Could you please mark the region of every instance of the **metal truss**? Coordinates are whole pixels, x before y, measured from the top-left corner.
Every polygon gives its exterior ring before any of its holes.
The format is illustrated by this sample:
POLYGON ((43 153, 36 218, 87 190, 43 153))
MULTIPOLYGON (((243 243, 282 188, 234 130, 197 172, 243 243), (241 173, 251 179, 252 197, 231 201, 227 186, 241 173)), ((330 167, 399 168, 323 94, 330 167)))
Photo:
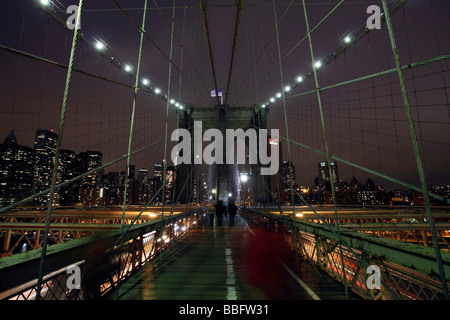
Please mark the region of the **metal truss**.
POLYGON ((120 285, 145 266, 172 246, 200 224, 204 216, 202 210, 197 210, 133 226, 124 236, 121 245, 118 241, 121 234, 120 230, 113 230, 51 246, 48 251, 43 281, 39 291, 37 285, 38 281, 36 272, 39 261, 40 249, 31 251, 19 259, 18 256, 5 257, 0 265, 0 300, 36 300, 38 290, 42 300, 86 300, 104 298, 109 295, 118 294, 120 285), (70 271, 76 265, 80 271, 80 286, 76 288, 69 288, 74 278, 70 271))
MULTIPOLYGON (((324 271, 362 297, 369 300, 444 300, 442 286, 437 273, 426 266, 425 260, 433 260, 431 256, 425 257, 428 252, 424 253, 422 249, 433 250, 415 245, 402 243, 391 239, 384 239, 374 236, 340 228, 343 238, 342 253, 337 239, 326 236, 323 225, 312 223, 294 221, 289 217, 258 212, 254 210, 247 210, 241 214, 257 226, 276 232, 280 240, 302 259, 309 262, 316 268, 324 271), (380 269, 379 287, 370 284, 374 275, 367 270, 370 265, 380 269), (416 246, 418 250, 408 251, 410 246, 416 246), (378 247, 385 247, 385 254, 378 247), (398 256, 397 260, 393 259, 394 254, 398 256), (407 244, 408 248, 402 249, 407 244), (349 242, 353 246, 348 246, 349 242), (420 254, 424 255, 419 258, 420 254)), ((447 270, 450 266, 450 254, 443 252, 444 265, 447 270)))

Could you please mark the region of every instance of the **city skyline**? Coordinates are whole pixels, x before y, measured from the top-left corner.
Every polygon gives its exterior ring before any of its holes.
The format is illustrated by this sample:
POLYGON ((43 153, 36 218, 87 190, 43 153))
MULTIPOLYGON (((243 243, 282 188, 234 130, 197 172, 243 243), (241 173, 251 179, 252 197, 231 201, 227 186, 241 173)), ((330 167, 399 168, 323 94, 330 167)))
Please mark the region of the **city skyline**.
MULTIPOLYGON (((154 196, 153 203, 159 203, 162 199, 160 193, 155 194, 161 188, 163 180, 163 164, 155 163, 151 172, 146 168, 140 168, 136 172, 136 165, 130 164, 128 169, 120 171, 106 171, 102 169, 60 189, 54 199, 54 204, 71 205, 81 202, 86 205, 119 204, 125 181, 129 185, 127 204, 145 204, 154 196)), ((20 145, 12 129, 5 138, 1 146, 0 168, 3 175, 0 180, 3 191, 2 206, 9 205, 31 193, 36 193, 49 188, 54 156, 54 147, 58 136, 53 130, 36 130, 35 140, 33 148, 20 145), (18 156, 11 155, 11 152, 20 152, 18 156)), ((298 184, 295 165, 282 160, 277 178, 279 182, 270 181, 271 202, 290 203, 293 198, 296 203, 304 203, 299 197, 300 193, 308 204, 331 204, 331 180, 329 175, 327 162, 319 162, 316 178, 309 184, 298 184)), ((399 188, 391 190, 375 183, 371 177, 361 184, 354 175, 349 183, 340 179, 337 161, 330 162, 333 186, 338 194, 336 204, 364 204, 369 205, 384 204, 392 204, 394 200, 399 203, 408 203, 423 204, 417 192, 411 190, 399 188)), ((62 149, 58 171, 58 183, 67 181, 79 175, 102 166, 102 152, 90 150, 77 153, 71 150, 62 149)), ((166 172, 165 203, 172 203, 178 191, 174 189, 176 170, 174 166, 168 166, 166 172)), ((191 201, 206 201, 212 190, 203 190, 203 182, 200 178, 198 187, 195 182, 191 201)), ((448 198, 450 194, 450 185, 429 187, 431 191, 448 198)), ((35 204, 44 205, 48 200, 47 195, 35 199, 35 204)), ((432 201, 435 205, 441 202, 432 201)), ((249 190, 254 190, 252 185, 249 190)))

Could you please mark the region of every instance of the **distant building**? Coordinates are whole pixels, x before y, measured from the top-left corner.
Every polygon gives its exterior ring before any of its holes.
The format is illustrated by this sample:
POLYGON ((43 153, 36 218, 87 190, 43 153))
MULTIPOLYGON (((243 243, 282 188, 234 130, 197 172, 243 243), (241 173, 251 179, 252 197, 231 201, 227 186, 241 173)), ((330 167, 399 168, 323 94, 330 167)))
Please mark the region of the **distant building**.
POLYGON ((6 206, 12 204, 32 194, 35 154, 33 149, 25 146, 19 145, 16 138, 13 130, 11 130, 9 135, 5 138, 4 143, 0 145, 0 206, 6 206))
POLYGON ((154 169, 154 174, 151 180, 151 196, 154 197, 154 202, 157 203, 162 202, 162 196, 161 198, 162 190, 160 190, 162 186, 163 165, 161 164, 155 164, 154 169))
MULTIPOLYGON (((34 145, 35 157, 33 185, 33 192, 38 193, 49 188, 50 188, 57 141, 58 135, 51 130, 37 130, 36 132, 34 145)), ((35 200, 39 205, 43 205, 49 201, 49 194, 37 197, 35 200)), ((59 194, 55 194, 54 203, 58 203, 59 194)))
POLYGON ((149 176, 148 169, 142 168, 139 170, 138 179, 138 195, 139 193, 138 200, 138 204, 147 204, 147 203, 150 199, 150 189, 149 176))
MULTIPOLYGON (((98 151, 88 151, 77 154, 76 159, 76 163, 75 168, 77 176, 97 168, 102 165, 102 153, 98 151)), ((100 170, 90 174, 81 179, 81 187, 94 187, 98 185, 100 181, 101 174, 100 170)))
MULTIPOLYGON (((68 150, 60 150, 60 156, 58 170, 58 183, 67 182, 75 177, 75 173, 76 155, 74 151, 68 150)), ((60 188, 58 191, 61 205, 72 205, 78 201, 78 188, 79 182, 77 181, 66 186, 60 188)))
POLYGON ((102 204, 107 205, 120 205, 120 192, 121 188, 119 174, 118 172, 110 172, 106 174, 103 174, 101 180, 100 185, 101 191, 99 195, 102 199, 102 204))
POLYGON ((318 165, 318 180, 319 186, 323 186, 328 191, 332 190, 331 189, 331 181, 334 185, 335 184, 339 182, 339 176, 337 163, 334 161, 330 161, 330 165, 331 173, 332 180, 330 178, 330 172, 328 166, 328 162, 326 161, 324 162, 320 162, 318 165))
POLYGON ((176 177, 176 171, 174 166, 168 166, 166 170, 166 176, 165 183, 166 181, 165 190, 165 203, 169 204, 174 203, 172 202, 177 200, 173 197, 174 195, 174 185, 176 177))
MULTIPOLYGON (((88 174, 82 178, 78 184, 79 188, 78 197, 78 201, 86 205, 92 206, 101 204, 101 199, 100 195, 102 195, 100 188, 101 178, 103 174, 103 170, 99 170, 88 174)), ((102 153, 98 151, 85 151, 87 152, 82 152, 76 155, 75 166, 75 174, 78 176, 86 173, 98 168, 102 166, 102 153)))
POLYGON ((292 162, 288 161, 284 161, 281 168, 282 182, 283 189, 281 190, 282 198, 282 203, 291 203, 293 199, 298 203, 300 199, 297 194, 299 189, 296 183, 296 176, 295 167, 292 162))

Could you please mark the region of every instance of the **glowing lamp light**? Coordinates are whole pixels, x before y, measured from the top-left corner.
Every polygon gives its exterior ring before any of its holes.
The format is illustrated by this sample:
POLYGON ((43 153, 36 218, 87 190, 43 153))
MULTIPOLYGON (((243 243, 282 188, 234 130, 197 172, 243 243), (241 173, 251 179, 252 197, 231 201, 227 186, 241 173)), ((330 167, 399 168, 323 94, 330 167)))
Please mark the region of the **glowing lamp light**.
POLYGON ((315 62, 314 65, 316 69, 318 69, 322 67, 322 61, 319 60, 315 62))
POLYGON ((157 88, 154 90, 155 94, 160 94, 161 93, 161 89, 157 88))
POLYGON ((151 82, 147 79, 145 77, 142 81, 143 85, 148 86, 150 83, 151 82))
POLYGON ((281 93, 277 93, 276 97, 279 98, 283 97, 282 96, 282 94, 281 93))
POLYGON ((299 76, 296 78, 296 82, 299 83, 303 82, 304 78, 303 80, 303 76, 299 76))
POLYGON ((271 103, 275 102, 275 98, 271 97, 273 98, 270 98, 270 102, 273 102, 271 103))
POLYGON ((95 48, 99 51, 104 51, 106 47, 104 43, 100 41, 96 41, 95 46, 95 48))
POLYGON ((352 37, 350 36, 346 36, 344 39, 344 43, 348 44, 349 43, 352 41, 352 37))
POLYGON ((289 84, 288 86, 285 87, 285 92, 290 92, 292 88, 289 84))
POLYGON ((124 68, 124 70, 128 73, 132 72, 133 68, 129 65, 125 65, 124 68))
POLYGON ((52 3, 48 0, 40 0, 41 5, 47 7, 52 3))

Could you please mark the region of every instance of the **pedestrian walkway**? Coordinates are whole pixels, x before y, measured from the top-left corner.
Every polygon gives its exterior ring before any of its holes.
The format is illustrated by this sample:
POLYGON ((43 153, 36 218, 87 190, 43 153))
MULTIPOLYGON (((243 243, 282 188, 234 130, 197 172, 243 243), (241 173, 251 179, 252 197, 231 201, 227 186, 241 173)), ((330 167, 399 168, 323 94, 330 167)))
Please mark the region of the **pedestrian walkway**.
MULTIPOLYGON (((343 286, 323 272, 320 276, 315 269, 305 261, 297 263, 294 255, 286 250, 266 231, 249 228, 247 224, 241 217, 236 216, 235 226, 229 226, 226 218, 222 226, 203 226, 193 231, 184 239, 164 254, 163 259, 157 258, 153 264, 143 269, 134 277, 122 285, 119 290, 119 298, 125 300, 274 300, 280 299, 285 300, 335 300, 346 299, 343 286)), ((351 294, 351 299, 358 299, 356 295, 351 294)))

